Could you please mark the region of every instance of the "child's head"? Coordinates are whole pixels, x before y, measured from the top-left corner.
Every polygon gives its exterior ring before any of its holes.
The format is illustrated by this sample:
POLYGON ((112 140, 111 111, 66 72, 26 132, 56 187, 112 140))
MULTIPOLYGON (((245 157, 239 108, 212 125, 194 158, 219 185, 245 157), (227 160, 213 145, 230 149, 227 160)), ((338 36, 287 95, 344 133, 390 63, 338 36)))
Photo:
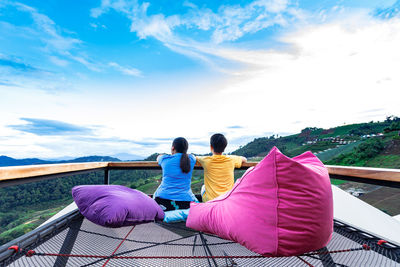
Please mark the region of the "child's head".
POLYGON ((188 147, 188 143, 186 139, 182 137, 178 137, 173 140, 172 147, 176 152, 177 153, 187 153, 188 147))
POLYGON ((222 134, 218 133, 213 135, 212 135, 210 139, 210 143, 211 147, 212 148, 214 152, 219 153, 225 152, 224 151, 227 145, 227 139, 222 134))

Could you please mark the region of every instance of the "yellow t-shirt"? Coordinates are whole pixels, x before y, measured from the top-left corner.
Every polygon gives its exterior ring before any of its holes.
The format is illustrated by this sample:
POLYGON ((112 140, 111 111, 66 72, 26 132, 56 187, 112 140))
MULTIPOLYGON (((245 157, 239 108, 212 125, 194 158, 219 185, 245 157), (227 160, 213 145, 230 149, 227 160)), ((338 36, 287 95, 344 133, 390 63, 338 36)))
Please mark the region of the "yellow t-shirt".
POLYGON ((205 202, 213 199, 223 194, 233 188, 234 182, 234 168, 240 168, 242 164, 242 159, 240 156, 228 155, 230 156, 222 155, 211 155, 213 156, 197 157, 195 158, 202 166, 204 170, 204 177, 205 193, 203 196, 203 201, 205 202))

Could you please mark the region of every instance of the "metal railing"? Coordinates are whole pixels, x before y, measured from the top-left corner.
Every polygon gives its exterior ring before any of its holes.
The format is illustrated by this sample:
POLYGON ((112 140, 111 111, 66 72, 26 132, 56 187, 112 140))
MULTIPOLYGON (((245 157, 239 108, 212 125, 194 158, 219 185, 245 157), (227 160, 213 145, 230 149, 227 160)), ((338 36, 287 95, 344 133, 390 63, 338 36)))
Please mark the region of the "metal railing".
MULTIPOLYGON (((161 170, 161 167, 154 161, 138 161, 136 162, 102 162, 80 163, 57 164, 35 165, 12 167, 0 167, 0 188, 10 186, 45 180, 85 173, 102 170, 104 171, 104 184, 109 184, 110 170, 118 170, 139 169, 144 170, 157 169, 161 170)), ((330 176, 330 178, 384 186, 400 188, 400 169, 391 169, 375 168, 359 167, 333 166, 327 165, 330 176)), ((258 162, 249 162, 243 164, 241 168, 243 170, 256 165, 258 162)), ((197 162, 194 169, 203 169, 197 162)))

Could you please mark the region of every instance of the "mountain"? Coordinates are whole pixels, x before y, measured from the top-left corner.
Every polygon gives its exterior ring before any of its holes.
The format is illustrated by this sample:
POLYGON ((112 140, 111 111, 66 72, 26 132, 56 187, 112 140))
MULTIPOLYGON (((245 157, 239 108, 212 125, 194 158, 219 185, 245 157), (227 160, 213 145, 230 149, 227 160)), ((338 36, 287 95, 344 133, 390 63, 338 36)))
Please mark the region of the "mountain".
POLYGON ((53 161, 37 159, 37 158, 15 159, 10 157, 4 156, 0 156, 0 167, 9 166, 35 165, 40 164, 48 164, 69 163, 90 162, 114 161, 121 161, 120 159, 112 157, 106 156, 93 156, 81 157, 69 160, 53 161))
POLYGON ((48 161, 66 161, 75 159, 75 157, 65 156, 64 157, 48 158, 41 158, 41 160, 48 161))
MULTIPOLYGON (((273 146, 277 146, 284 154, 290 157, 296 156, 308 150, 313 152, 324 164, 331 165, 335 165, 400 169, 400 118, 391 116, 382 122, 373 122, 340 126, 329 129, 325 129, 310 127, 303 129, 301 133, 289 136, 277 138, 274 136, 258 138, 244 146, 233 152, 232 154, 243 155, 255 161, 259 160, 268 153, 273 146)), ((350 193, 355 192, 362 192, 361 199, 366 202, 378 208, 392 216, 400 214, 399 191, 397 188, 390 188, 367 184, 334 180, 332 182, 337 184, 342 189, 350 193)))
POLYGON ((71 163, 88 162, 100 162, 117 161, 121 161, 120 159, 108 156, 87 156, 85 157, 80 157, 72 160, 62 161, 56 162, 59 163, 71 163))
POLYGON ((119 159, 123 161, 128 161, 139 160, 143 160, 145 157, 133 154, 127 153, 117 153, 119 154, 115 154, 111 156, 119 159))
POLYGON ((160 155, 159 153, 158 153, 154 153, 152 154, 143 160, 146 161, 156 161, 156 160, 159 154, 160 155))
MULTIPOLYGON (((394 139, 399 138, 397 133, 400 129, 400 118, 395 116, 388 116, 385 121, 379 122, 373 122, 345 125, 328 129, 324 129, 315 127, 307 127, 297 134, 281 137, 274 136, 257 138, 247 144, 232 152, 231 154, 244 156, 249 158, 256 157, 263 157, 269 152, 272 147, 276 146, 287 156, 292 157, 300 154, 306 151, 311 151, 317 155, 323 162, 328 162, 335 158, 339 159, 329 164, 350 165, 355 164, 360 166, 367 163, 359 157, 355 161, 347 158, 357 155, 366 155, 382 153, 385 154, 386 150, 392 149, 380 158, 376 160, 374 164, 385 164, 390 157, 390 162, 398 160, 393 156, 393 151, 398 151, 393 148, 398 146, 400 141, 394 139), (346 158, 339 158, 338 156, 348 153, 353 153, 353 155, 346 158), (382 142, 376 141, 367 141, 371 138, 379 137, 382 142), (364 153, 366 149, 369 153, 364 153)), ((17 159, 5 156, 0 156, 0 166, 13 166, 41 164, 88 162, 132 160, 155 160, 159 154, 155 153, 146 158, 137 155, 126 153, 120 153, 112 156, 90 156, 64 160, 44 160, 35 158, 17 159)))
MULTIPOLYGON (((291 157, 296 156, 308 150, 313 152, 318 155, 324 155, 323 160, 327 161, 341 154, 353 151, 360 145, 366 142, 367 146, 378 147, 379 152, 383 152, 379 149, 385 149, 389 147, 393 138, 396 138, 398 129, 400 131, 400 118, 393 116, 388 116, 384 122, 374 122, 354 124, 340 126, 328 129, 324 129, 315 127, 308 127, 304 129, 298 134, 283 137, 275 138, 275 136, 257 138, 246 145, 230 153, 247 157, 262 157, 266 155, 272 147, 276 146, 286 155, 291 157), (378 138, 382 141, 382 144, 373 144, 368 140, 378 138)), ((361 149, 367 149, 364 145, 361 149)))
POLYGON ((11 166, 30 165, 41 164, 45 164, 54 163, 52 162, 43 160, 35 158, 17 159, 5 156, 0 156, 0 167, 7 166, 11 166))

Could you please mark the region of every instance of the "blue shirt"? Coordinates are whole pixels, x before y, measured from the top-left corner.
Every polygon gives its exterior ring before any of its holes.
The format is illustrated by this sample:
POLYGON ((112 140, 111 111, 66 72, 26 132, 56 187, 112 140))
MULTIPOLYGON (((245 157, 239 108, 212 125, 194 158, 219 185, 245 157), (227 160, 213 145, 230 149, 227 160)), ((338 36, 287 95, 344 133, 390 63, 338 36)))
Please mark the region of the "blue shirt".
POLYGON ((164 155, 159 158, 158 163, 162 168, 163 177, 160 185, 154 194, 154 197, 159 197, 161 198, 179 201, 195 201, 196 199, 191 190, 191 181, 192 173, 196 160, 195 156, 188 154, 190 161, 190 169, 189 173, 183 173, 180 167, 180 160, 183 153, 177 153, 172 155, 164 155))

